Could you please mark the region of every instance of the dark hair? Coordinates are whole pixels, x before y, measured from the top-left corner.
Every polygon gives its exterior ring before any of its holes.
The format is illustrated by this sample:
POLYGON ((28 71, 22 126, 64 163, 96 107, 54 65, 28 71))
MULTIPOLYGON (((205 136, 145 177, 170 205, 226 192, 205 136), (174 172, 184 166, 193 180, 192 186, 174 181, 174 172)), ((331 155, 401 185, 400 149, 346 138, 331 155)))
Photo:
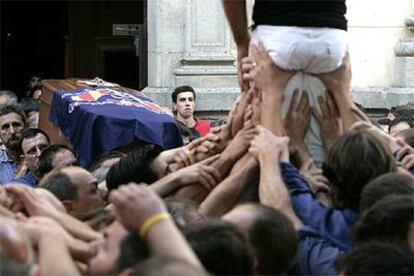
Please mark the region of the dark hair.
POLYGON ((389 195, 409 195, 414 196, 414 177, 405 174, 397 173, 388 173, 378 177, 368 183, 363 189, 361 194, 360 205, 359 211, 362 212, 375 204, 376 202, 389 195))
POLYGON ((23 110, 19 104, 11 104, 7 105, 0 105, 0 116, 3 116, 11 113, 15 113, 19 115, 24 124, 27 122, 25 114, 23 110))
POLYGON ((30 80, 29 81, 28 86, 29 90, 33 89, 35 87, 42 87, 42 81, 41 83, 42 77, 38 76, 32 76, 30 80))
POLYGON ((0 90, 0 96, 7 95, 9 98, 8 103, 7 101, 5 105, 7 105, 16 104, 18 100, 18 97, 17 96, 13 91, 9 90, 0 90))
POLYGON ((27 128, 22 134, 20 138, 20 149, 22 146, 22 144, 25 139, 30 139, 35 137, 39 134, 41 134, 46 137, 48 143, 50 146, 50 139, 46 132, 38 128, 27 128))
POLYGON ((414 126, 414 122, 413 118, 406 116, 399 116, 395 119, 391 121, 390 121, 388 129, 388 133, 391 133, 391 128, 395 126, 400 123, 404 122, 408 124, 410 128, 413 128, 414 126))
POLYGON ((374 243, 365 245, 356 249, 341 259, 337 263, 337 270, 342 274, 349 276, 353 275, 357 276, 374 275, 414 275, 414 251, 400 247, 389 243, 374 243))
POLYGON ((133 269, 132 276, 141 276, 174 275, 190 276, 191 275, 207 276, 209 274, 201 268, 196 267, 193 265, 179 258, 177 258, 167 255, 156 255, 152 257, 141 262, 136 265, 133 269))
POLYGON ((172 101, 173 103, 177 103, 177 98, 180 93, 187 92, 192 92, 194 96, 194 101, 196 98, 195 91, 193 87, 189 86, 180 86, 175 88, 172 94, 172 101))
POLYGON ((30 112, 39 112, 40 108, 40 104, 39 101, 31 97, 23 97, 25 98, 21 99, 20 104, 27 118, 28 117, 29 117, 30 112))
POLYGON ((298 240, 294 227, 288 218, 280 212, 272 208, 258 204, 254 204, 256 215, 254 220, 248 232, 248 237, 254 252, 254 254, 258 261, 258 269, 257 273, 261 275, 278 275, 286 273, 294 260, 297 248, 298 240))
POLYGON ((323 172, 332 185, 332 197, 334 206, 339 209, 348 208, 358 210, 359 206, 361 192, 365 185, 371 180, 383 174, 396 171, 396 164, 393 156, 389 148, 378 138, 367 130, 363 129, 350 131, 339 137, 330 150, 323 166, 323 172))
POLYGON ((407 237, 411 226, 414 222, 414 200, 412 195, 390 195, 377 202, 370 208, 364 212, 354 226, 354 239, 356 243, 360 244, 373 241, 385 241, 395 243, 404 246, 409 247, 407 237))
POLYGON ((143 240, 136 234, 127 234, 122 240, 120 246, 120 252, 119 256, 117 260, 117 265, 118 273, 125 269, 132 267, 139 262, 150 256, 150 253, 146 244, 144 240, 143 240))
POLYGON ((99 168, 105 161, 116 158, 121 158, 125 156, 126 156, 126 154, 122 152, 118 151, 111 151, 111 152, 103 154, 95 158, 94 162, 92 164, 89 168, 89 171, 92 172, 99 168))
POLYGON ((412 147, 414 148, 414 128, 412 128, 408 129, 402 130, 397 133, 397 135, 402 137, 405 143, 406 143, 412 147))
MULTIPOLYGON (((75 157, 77 155, 68 147, 64 145, 60 144, 54 144, 49 147, 43 151, 39 158, 38 170, 41 177, 42 177, 54 169, 53 164, 53 160, 57 153, 61 152, 66 150, 72 152, 72 153, 75 157)), ((76 165, 78 164, 74 164, 72 165, 76 165)))
POLYGON ((56 169, 56 170, 45 176, 40 182, 39 186, 48 190, 56 196, 60 201, 67 200, 75 200, 77 197, 77 189, 74 184, 71 180, 69 176, 61 171, 60 169, 56 169))
POLYGON ((147 144, 129 153, 125 156, 121 158, 119 162, 113 165, 109 171, 106 177, 106 181, 107 187, 109 191, 117 188, 121 185, 131 182, 141 183, 142 182, 149 184, 157 180, 157 176, 155 174, 150 168, 151 162, 158 156, 161 151, 161 147, 151 144, 147 144))
POLYGON ((392 107, 389 111, 395 115, 395 117, 413 117, 414 115, 414 110, 413 106, 410 106, 410 104, 405 104, 407 105, 401 105, 392 107))
POLYGON ((186 229, 185 234, 194 251, 203 265, 207 270, 215 275, 252 275, 253 271, 253 260, 251 251, 245 238, 237 229, 235 226, 230 223, 223 221, 219 221, 209 220, 190 228, 186 229))
POLYGON ((42 90, 43 85, 40 83, 36 84, 35 84, 30 88, 29 89, 26 94, 26 98, 27 97, 33 98, 34 92, 37 90, 42 90))

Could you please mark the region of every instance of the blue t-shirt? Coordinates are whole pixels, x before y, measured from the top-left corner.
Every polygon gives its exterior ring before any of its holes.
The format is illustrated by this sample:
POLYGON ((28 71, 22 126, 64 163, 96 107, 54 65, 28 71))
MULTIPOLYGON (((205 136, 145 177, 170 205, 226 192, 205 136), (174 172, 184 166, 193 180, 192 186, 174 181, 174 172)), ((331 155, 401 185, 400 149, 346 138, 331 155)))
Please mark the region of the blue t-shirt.
POLYGON ((290 274, 299 275, 336 275, 338 274, 335 267, 335 262, 337 259, 343 252, 322 238, 320 236, 315 230, 307 226, 303 226, 297 231, 298 235, 298 248, 296 258, 296 262, 290 274))
POLYGON ((6 151, 1 151, 0 154, 0 184, 5 184, 11 182, 15 176, 17 171, 17 166, 16 162, 9 157, 6 151))
POLYGON ((294 166, 288 163, 281 162, 282 176, 288 188, 292 198, 292 203, 295 213, 303 223, 303 224, 312 228, 324 239, 331 244, 346 252, 351 250, 353 248, 352 235, 352 227, 360 215, 356 211, 349 209, 341 210, 324 206, 317 198, 315 198, 306 180, 302 178, 302 177, 294 166))
POLYGON ((39 182, 38 178, 37 178, 33 175, 31 171, 30 170, 27 174, 22 177, 17 178, 12 181, 17 182, 26 185, 34 187, 38 186, 39 182))

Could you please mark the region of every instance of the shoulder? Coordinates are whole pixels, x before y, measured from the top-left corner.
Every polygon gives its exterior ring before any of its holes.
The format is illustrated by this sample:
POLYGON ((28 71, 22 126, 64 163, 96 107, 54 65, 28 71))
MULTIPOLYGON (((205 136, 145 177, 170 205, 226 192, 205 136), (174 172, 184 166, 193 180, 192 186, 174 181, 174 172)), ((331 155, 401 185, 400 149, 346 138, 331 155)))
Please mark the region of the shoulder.
POLYGON ((38 183, 38 181, 36 177, 30 172, 27 173, 27 174, 21 177, 14 179, 13 181, 23 184, 24 184, 32 186, 36 186, 38 183))
POLYGON ((8 156, 6 151, 0 151, 0 162, 4 162, 9 161, 9 156, 8 156))

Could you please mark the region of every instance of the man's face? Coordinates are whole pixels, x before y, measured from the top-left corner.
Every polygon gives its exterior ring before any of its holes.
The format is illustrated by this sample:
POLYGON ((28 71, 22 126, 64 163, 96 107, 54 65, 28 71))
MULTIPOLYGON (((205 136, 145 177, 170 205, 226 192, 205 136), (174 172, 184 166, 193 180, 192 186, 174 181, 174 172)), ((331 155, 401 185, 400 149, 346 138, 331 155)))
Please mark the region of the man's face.
POLYGON ((177 112, 177 115, 182 117, 186 119, 192 117, 194 113, 195 109, 195 103, 194 94, 191 92, 183 92, 177 95, 177 101, 175 105, 175 108, 177 112))
POLYGON ((114 221, 104 232, 104 238, 101 240, 96 242, 97 253, 95 257, 90 260, 88 270, 88 275, 102 275, 114 273, 116 269, 117 265, 117 259, 119 258, 121 241, 128 233, 122 226, 118 221, 114 221))
POLYGON ((22 144, 22 150, 24 157, 24 159, 28 167, 31 171, 31 172, 35 172, 37 170, 39 161, 39 157, 44 150, 50 146, 50 145, 47 139, 43 134, 39 133, 37 135, 31 138, 23 139, 22 144))
POLYGON ((74 155, 71 151, 64 149, 55 154, 54 158, 53 156, 52 164, 53 168, 64 167, 70 166, 72 165, 76 165, 77 161, 76 157, 74 155))
POLYGON ((79 167, 68 167, 61 170, 68 175, 72 182, 75 186, 77 191, 77 198, 75 199, 72 207, 73 211, 80 212, 85 212, 93 210, 104 206, 105 202, 104 203, 103 195, 97 186, 98 184, 96 179, 91 173, 84 169, 79 167))
POLYGON ((18 140, 25 128, 25 125, 20 115, 16 113, 9 113, 0 117, 0 138, 3 142, 6 146, 10 139, 11 140, 18 140))

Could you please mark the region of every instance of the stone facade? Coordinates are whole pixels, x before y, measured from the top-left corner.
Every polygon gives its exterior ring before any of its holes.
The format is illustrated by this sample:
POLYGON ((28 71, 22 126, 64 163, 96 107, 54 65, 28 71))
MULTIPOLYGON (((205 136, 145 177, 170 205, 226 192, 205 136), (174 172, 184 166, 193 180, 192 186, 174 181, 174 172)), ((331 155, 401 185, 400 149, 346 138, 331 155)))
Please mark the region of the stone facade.
MULTIPOLYGON (((219 116, 229 110, 239 93, 237 83, 236 68, 234 64, 236 54, 231 35, 220 0, 150 0, 148 4, 148 86, 143 92, 163 106, 171 106, 170 94, 176 85, 192 85, 197 91, 197 109, 202 115, 212 117, 219 116)), ((349 27, 349 46, 353 68, 353 91, 356 101, 369 108, 385 108, 410 101, 414 101, 414 46, 412 29, 414 18, 409 16, 413 11, 414 0, 347 0, 349 27)), ((248 0, 248 14, 251 14, 252 1, 248 0)))

